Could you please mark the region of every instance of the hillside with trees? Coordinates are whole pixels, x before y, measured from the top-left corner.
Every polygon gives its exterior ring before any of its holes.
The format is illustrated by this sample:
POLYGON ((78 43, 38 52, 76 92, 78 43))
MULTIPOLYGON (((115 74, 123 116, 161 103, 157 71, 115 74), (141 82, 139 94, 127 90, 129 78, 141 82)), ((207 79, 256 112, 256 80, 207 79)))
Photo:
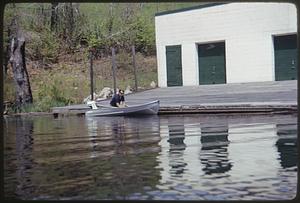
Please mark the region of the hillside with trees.
POLYGON ((134 79, 131 47, 135 45, 138 86, 138 91, 148 89, 153 80, 157 85, 157 76, 154 13, 198 5, 200 3, 46 3, 19 3, 6 5, 4 15, 4 39, 3 43, 4 81, 4 100, 8 105, 8 112, 49 111, 50 107, 81 103, 90 93, 89 55, 91 50, 93 54, 94 78, 94 86, 95 92, 99 92, 105 87, 113 87, 112 75, 111 48, 115 48, 116 52, 117 76, 117 86, 124 89, 129 86, 133 88, 135 83, 134 79), (17 40, 21 35, 24 40, 24 65, 26 72, 21 77, 28 78, 32 99, 27 100, 21 99, 18 104, 18 85, 25 82, 16 82, 16 72, 13 64, 20 64, 11 59, 17 47, 11 43, 17 40))

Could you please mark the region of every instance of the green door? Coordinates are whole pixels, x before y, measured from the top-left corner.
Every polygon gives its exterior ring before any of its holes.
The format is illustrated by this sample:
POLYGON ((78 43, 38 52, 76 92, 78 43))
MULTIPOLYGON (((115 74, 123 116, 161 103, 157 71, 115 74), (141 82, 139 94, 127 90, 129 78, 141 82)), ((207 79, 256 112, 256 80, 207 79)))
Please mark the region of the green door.
POLYGON ((182 86, 182 70, 181 51, 181 45, 176 45, 174 46, 166 46, 166 55, 167 73, 167 86, 182 86))
POLYGON ((297 78, 297 35, 288 35, 284 36, 280 36, 274 37, 275 61, 275 79, 276 81, 285 80, 296 80, 297 78))
POLYGON ((225 45, 224 41, 219 43, 214 43, 204 44, 198 45, 199 75, 199 84, 225 84, 226 82, 225 55, 225 45))

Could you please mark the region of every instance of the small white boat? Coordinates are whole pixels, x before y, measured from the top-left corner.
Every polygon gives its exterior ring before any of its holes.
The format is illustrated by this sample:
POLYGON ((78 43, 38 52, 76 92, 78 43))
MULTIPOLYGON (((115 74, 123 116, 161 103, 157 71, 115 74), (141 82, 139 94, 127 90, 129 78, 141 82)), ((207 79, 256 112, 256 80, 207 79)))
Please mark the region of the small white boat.
POLYGON ((158 113, 159 107, 159 100, 158 100, 139 105, 134 105, 126 107, 116 107, 102 106, 98 108, 95 102, 91 102, 87 104, 92 106, 92 110, 87 111, 85 114, 87 116, 117 116, 136 115, 153 115, 158 113))

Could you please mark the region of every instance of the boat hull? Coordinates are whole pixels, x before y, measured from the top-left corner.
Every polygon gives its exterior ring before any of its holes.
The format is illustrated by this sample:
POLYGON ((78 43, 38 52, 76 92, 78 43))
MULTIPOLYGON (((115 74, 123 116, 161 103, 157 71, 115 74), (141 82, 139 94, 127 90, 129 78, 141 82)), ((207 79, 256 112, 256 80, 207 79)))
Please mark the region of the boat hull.
POLYGON ((154 115, 158 113, 159 107, 159 101, 157 100, 155 101, 140 105, 136 105, 127 107, 109 107, 92 110, 86 112, 85 115, 90 117, 93 116, 117 116, 136 115, 154 115))

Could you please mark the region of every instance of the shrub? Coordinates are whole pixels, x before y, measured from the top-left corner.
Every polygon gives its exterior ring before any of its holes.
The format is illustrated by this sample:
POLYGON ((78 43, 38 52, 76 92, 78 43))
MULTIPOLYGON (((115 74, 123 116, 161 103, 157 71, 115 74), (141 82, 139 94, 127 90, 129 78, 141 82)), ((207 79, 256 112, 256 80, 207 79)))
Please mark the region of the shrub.
POLYGON ((55 37, 53 33, 46 29, 44 29, 37 35, 35 32, 36 36, 35 38, 30 40, 27 44, 27 48, 29 51, 30 55, 33 60, 42 60, 44 64, 45 63, 56 63, 58 59, 59 51, 59 42, 57 38, 55 37))
POLYGON ((62 85, 58 83, 60 82, 57 80, 53 80, 55 81, 51 84, 49 84, 41 83, 40 87, 38 91, 38 96, 37 101, 35 104, 38 111, 49 111, 51 107, 58 106, 64 106, 73 103, 73 100, 67 97, 64 93, 59 87, 63 86, 62 85))
POLYGON ((134 28, 132 28, 136 31, 135 36, 134 42, 136 46, 136 51, 140 52, 144 54, 149 55, 153 54, 155 51, 155 43, 154 26, 153 26, 149 23, 147 23, 145 19, 141 17, 135 21, 134 28))

